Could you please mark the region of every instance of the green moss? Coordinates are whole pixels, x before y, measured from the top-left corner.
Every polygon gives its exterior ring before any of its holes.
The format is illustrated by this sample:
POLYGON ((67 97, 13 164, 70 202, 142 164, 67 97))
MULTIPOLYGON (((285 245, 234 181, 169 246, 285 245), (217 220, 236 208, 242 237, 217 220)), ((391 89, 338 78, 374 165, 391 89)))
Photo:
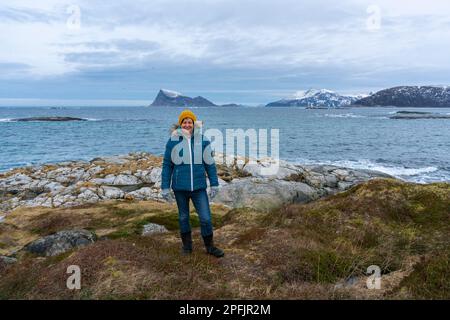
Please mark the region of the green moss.
POLYGON ((44 264, 45 266, 49 266, 57 264, 62 261, 69 257, 74 251, 75 250, 71 250, 66 252, 55 256, 49 257, 46 258, 44 264))
POLYGON ((323 249, 317 250, 303 250, 302 252, 298 253, 296 259, 288 261, 286 267, 281 270, 276 276, 281 283, 295 281, 322 283, 332 283, 341 278, 346 278, 355 273, 357 268, 355 265, 354 257, 341 255, 334 251, 323 249))
POLYGON ((26 299, 27 295, 31 292, 36 285, 37 284, 40 270, 40 268, 36 268, 31 258, 27 258, 23 261, 21 261, 19 266, 15 266, 9 270, 9 271, 6 275, 2 275, 0 283, 0 300, 13 299, 26 299))
POLYGON ((401 282, 399 288, 406 288, 411 296, 416 299, 450 299, 450 278, 448 275, 450 268, 450 250, 442 252, 435 252, 415 266, 413 272, 401 282))
POLYGON ((88 226, 85 228, 91 231, 101 229, 113 228, 121 225, 124 223, 120 220, 115 220, 107 217, 105 218, 94 218, 90 220, 88 226))
MULTIPOLYGON (((114 239, 123 238, 127 238, 134 235, 140 235, 145 224, 153 223, 165 226, 169 231, 174 231, 179 230, 178 214, 168 213, 161 213, 156 215, 155 215, 129 223, 123 225, 119 225, 119 230, 113 232, 107 235, 108 238, 114 239)), ((200 222, 198 216, 195 214, 190 214, 190 223, 192 228, 196 228, 200 227, 200 222)), ((221 222, 221 217, 217 215, 212 215, 212 219, 214 227, 217 227, 221 222)))
POLYGON ((108 210, 110 210, 109 213, 117 216, 125 218, 125 217, 129 217, 135 215, 139 215, 148 212, 146 209, 130 209, 113 206, 108 210))
POLYGON ((378 246, 380 243, 380 234, 377 232, 373 230, 365 230, 364 232, 364 236, 363 236, 361 245, 365 248, 372 248, 378 246))
MULTIPOLYGON (((108 216, 91 220, 87 229, 95 231, 95 230, 113 228, 117 230, 107 235, 110 238, 125 238, 134 235, 139 235, 142 231, 142 229, 145 224, 154 223, 165 226, 168 230, 172 231, 179 230, 178 212, 174 211, 152 210, 152 211, 136 209, 123 209, 119 208, 113 209, 109 206, 108 213, 113 213, 114 217, 108 216), (139 216, 145 213, 147 217, 143 218, 139 216)), ((190 219, 191 227, 194 228, 200 227, 200 222, 198 216, 195 212, 190 212, 190 219)), ((212 213, 212 222, 214 227, 216 228, 220 227, 223 223, 222 215, 212 213)))
POLYGON ((117 239, 126 238, 130 237, 135 234, 132 230, 128 229, 123 229, 121 230, 115 231, 107 235, 107 238, 113 239, 117 239))
MULTIPOLYGON (((426 226, 435 226, 438 224, 442 223, 443 220, 449 220, 450 216, 449 207, 450 209, 450 196, 447 197, 448 199, 443 198, 438 194, 430 190, 422 190, 412 196, 410 206, 411 210, 410 214, 411 218, 415 223, 426 226)), ((448 192, 450 195, 450 188, 448 192)))
MULTIPOLYGON (((169 230, 173 231, 174 230, 179 230, 178 214, 161 214, 149 217, 142 220, 134 223, 136 229, 142 230, 142 227, 146 224, 150 223, 154 223, 159 224, 165 226, 169 230)), ((194 214, 190 214, 190 221, 191 227, 195 228, 200 226, 200 224, 198 216, 194 214)))
POLYGON ((83 288, 83 286, 80 290, 79 297, 81 300, 91 300, 93 294, 91 289, 89 288, 83 288))

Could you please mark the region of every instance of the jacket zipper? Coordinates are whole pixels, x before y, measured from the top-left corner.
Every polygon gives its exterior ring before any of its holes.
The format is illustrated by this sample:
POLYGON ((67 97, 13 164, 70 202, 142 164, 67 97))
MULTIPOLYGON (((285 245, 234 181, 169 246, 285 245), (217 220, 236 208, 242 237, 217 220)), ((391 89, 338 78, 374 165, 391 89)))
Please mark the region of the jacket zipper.
POLYGON ((191 145, 191 141, 192 137, 190 137, 188 142, 189 144, 190 161, 190 168, 191 184, 191 191, 193 191, 193 173, 192 158, 191 145))

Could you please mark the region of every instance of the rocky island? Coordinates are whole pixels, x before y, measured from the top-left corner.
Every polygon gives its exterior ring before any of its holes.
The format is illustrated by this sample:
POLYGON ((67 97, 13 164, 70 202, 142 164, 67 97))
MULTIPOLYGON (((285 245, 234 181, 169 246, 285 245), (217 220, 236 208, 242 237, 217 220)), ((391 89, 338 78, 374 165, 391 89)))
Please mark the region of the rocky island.
POLYGON ((40 117, 34 117, 22 118, 12 119, 11 121, 25 122, 40 121, 87 121, 87 119, 79 118, 75 117, 71 117, 51 116, 42 116, 40 117))
POLYGON ((184 95, 178 92, 171 90, 164 89, 160 89, 155 99, 150 105, 150 107, 165 107, 169 106, 170 107, 213 107, 245 107, 245 105, 232 103, 224 104, 220 105, 216 104, 201 96, 199 96, 192 98, 184 95))
POLYGON ((391 119, 450 119, 450 114, 435 113, 429 112, 409 111, 399 111, 394 114, 394 115, 390 116, 391 119))
POLYGON ((358 106, 384 106, 407 107, 427 107, 431 108, 436 107, 450 107, 450 87, 444 86, 400 86, 382 90, 354 102, 353 105, 358 106))

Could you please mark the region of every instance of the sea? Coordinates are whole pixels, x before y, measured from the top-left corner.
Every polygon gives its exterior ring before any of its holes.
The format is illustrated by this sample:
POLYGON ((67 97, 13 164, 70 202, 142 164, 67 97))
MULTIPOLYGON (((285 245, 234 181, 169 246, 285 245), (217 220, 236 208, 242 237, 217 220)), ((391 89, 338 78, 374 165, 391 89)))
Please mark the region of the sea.
MULTIPOLYGON (((418 111, 450 114, 450 109, 377 107, 357 107, 337 109, 309 109, 297 107, 193 107, 192 110, 203 123, 203 129, 218 129, 223 133, 226 144, 226 129, 254 129, 258 132, 266 129, 270 138, 270 129, 279 129, 279 155, 281 159, 301 164, 329 164, 358 169, 363 168, 381 171, 407 181, 422 183, 450 181, 450 119, 389 119, 398 111, 418 111)), ((169 134, 169 127, 177 121, 178 115, 185 108, 173 107, 0 107, 0 173, 17 167, 30 166, 73 160, 90 160, 96 157, 126 154, 132 152, 148 152, 162 156, 169 134), (21 122, 13 119, 38 116, 64 116, 84 118, 88 121, 51 122, 45 121, 21 122)))

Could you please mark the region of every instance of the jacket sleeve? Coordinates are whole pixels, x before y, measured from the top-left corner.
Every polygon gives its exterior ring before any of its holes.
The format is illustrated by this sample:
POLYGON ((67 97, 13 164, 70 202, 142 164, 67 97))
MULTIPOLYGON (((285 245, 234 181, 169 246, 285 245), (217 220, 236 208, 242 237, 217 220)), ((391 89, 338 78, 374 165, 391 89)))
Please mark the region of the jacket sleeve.
POLYGON ((162 167, 161 180, 161 189, 169 189, 171 186, 171 180, 174 167, 174 164, 171 159, 171 155, 170 138, 166 145, 163 161, 162 167))
POLYGON ((211 146, 210 140, 206 140, 205 145, 205 149, 203 155, 204 155, 203 160, 204 165, 207 173, 210 184, 210 186, 219 186, 217 171, 214 159, 214 151, 211 146))

